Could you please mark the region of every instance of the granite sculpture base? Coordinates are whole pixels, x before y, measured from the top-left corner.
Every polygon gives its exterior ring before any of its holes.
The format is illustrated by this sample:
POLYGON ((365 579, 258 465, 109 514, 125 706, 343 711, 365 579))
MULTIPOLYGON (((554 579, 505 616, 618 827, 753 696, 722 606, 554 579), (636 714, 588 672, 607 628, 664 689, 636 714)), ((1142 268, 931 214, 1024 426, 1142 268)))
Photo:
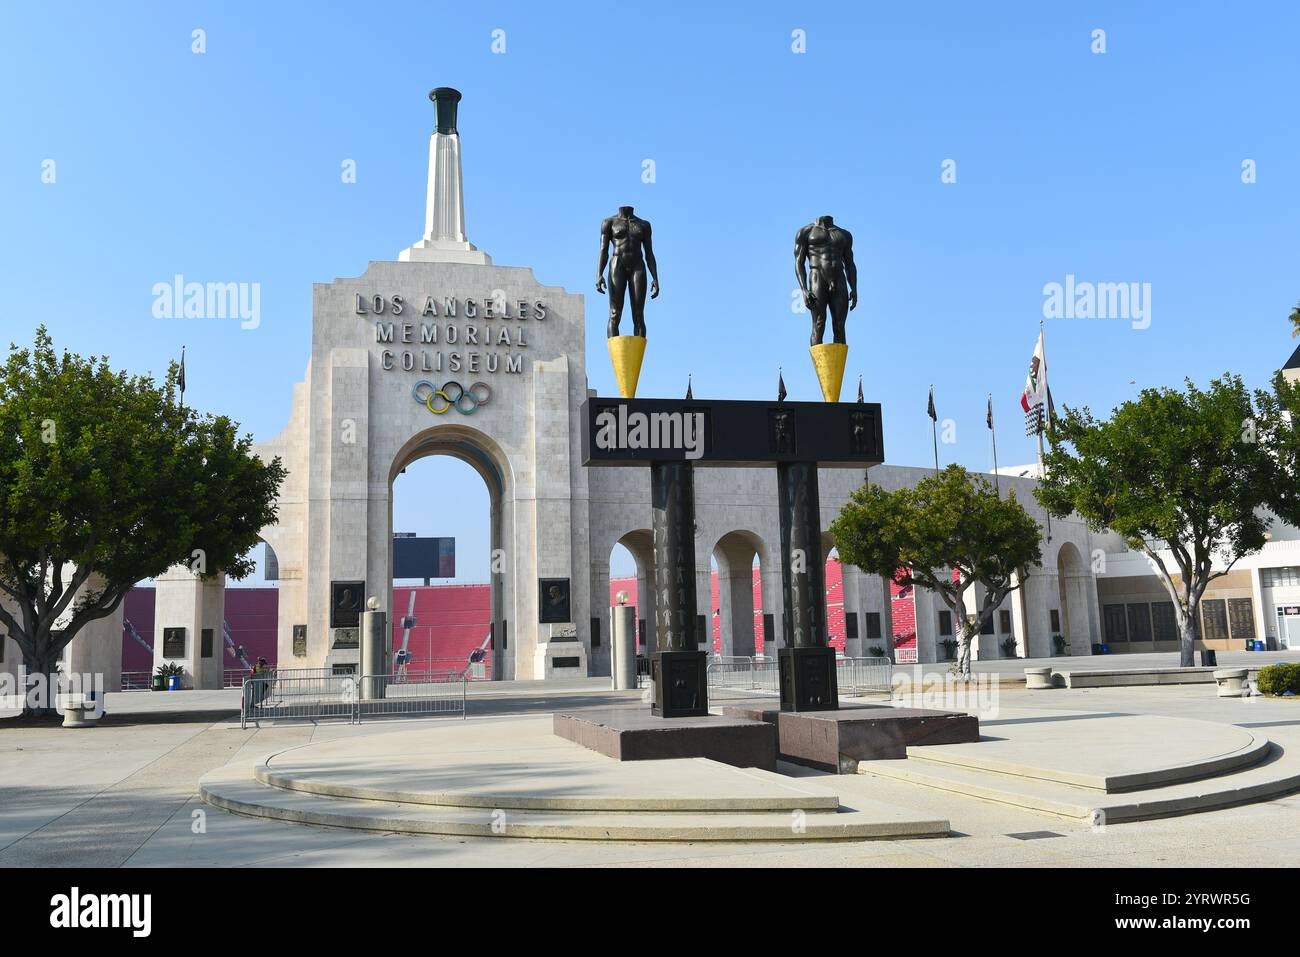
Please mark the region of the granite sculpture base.
POLYGON ((670 759, 702 757, 737 767, 753 767, 774 772, 777 758, 777 727, 772 723, 744 717, 711 715, 683 718, 660 718, 640 708, 598 709, 554 714, 552 731, 558 736, 619 761, 670 759))
POLYGON ((733 718, 765 721, 776 727, 778 755, 780 760, 835 773, 855 773, 860 761, 906 758, 907 746, 970 743, 979 740, 979 719, 968 714, 935 710, 878 706, 850 706, 831 711, 789 712, 756 705, 724 707, 724 714, 733 718))

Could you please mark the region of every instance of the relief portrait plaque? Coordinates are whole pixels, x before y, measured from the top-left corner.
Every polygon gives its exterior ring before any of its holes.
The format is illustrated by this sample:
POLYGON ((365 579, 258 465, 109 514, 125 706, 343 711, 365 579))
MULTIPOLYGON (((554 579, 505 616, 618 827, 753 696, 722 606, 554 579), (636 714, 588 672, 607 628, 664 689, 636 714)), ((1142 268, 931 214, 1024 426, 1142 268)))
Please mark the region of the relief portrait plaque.
POLYGON ((173 659, 185 657, 185 635, 186 629, 182 627, 165 627, 163 631, 163 657, 173 659))
POLYGON ((330 628, 358 628, 360 615, 364 600, 364 581, 331 581, 330 628))
POLYGON ((539 623, 567 623, 571 621, 570 612, 570 578, 540 578, 539 583, 539 623))

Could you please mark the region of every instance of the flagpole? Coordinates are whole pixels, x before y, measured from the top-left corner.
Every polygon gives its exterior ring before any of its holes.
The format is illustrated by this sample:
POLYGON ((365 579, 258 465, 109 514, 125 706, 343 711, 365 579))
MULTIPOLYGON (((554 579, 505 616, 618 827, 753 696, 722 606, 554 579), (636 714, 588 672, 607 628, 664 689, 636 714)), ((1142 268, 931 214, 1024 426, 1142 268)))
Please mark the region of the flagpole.
MULTIPOLYGON (((1043 416, 1047 414, 1046 401, 1046 391, 1048 379, 1048 372, 1046 359, 1044 323, 1040 318, 1040 341, 1042 345, 1043 356, 1042 361, 1042 376, 1044 384, 1044 397, 1041 404, 1043 416)), ((1044 426, 1040 419, 1037 430, 1037 458, 1040 481, 1045 475, 1044 449, 1043 436, 1044 426)))
POLYGON ((996 431, 994 418, 992 414, 991 397, 991 392, 988 397, 989 407, 988 409, 989 413, 988 423, 991 432, 992 444, 993 469, 995 481, 995 488, 1000 498, 1000 483, 998 471, 996 448, 996 431))
MULTIPOLYGON (((1039 481, 1044 480, 1046 476, 1043 435, 1050 415, 1050 381, 1046 356, 1044 322, 1040 318, 1040 340, 1042 344, 1042 374, 1044 386, 1044 397, 1040 406, 1042 415, 1037 432, 1038 461, 1039 469, 1039 481)), ((1047 511, 1046 541, 1049 545, 1052 541, 1051 520, 1051 512, 1047 511)))
POLYGON ((930 386, 930 416, 932 420, 932 434, 934 449, 934 460, 936 475, 939 471, 939 462, 937 442, 937 414, 934 410, 933 401, 933 385, 930 386))

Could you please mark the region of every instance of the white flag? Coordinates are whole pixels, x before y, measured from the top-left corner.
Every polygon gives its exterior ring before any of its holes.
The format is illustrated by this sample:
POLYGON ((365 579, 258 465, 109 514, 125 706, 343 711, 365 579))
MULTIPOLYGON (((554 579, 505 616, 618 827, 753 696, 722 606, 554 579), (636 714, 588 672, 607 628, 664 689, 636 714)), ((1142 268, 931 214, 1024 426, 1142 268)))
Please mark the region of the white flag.
POLYGON ((1033 406, 1040 404, 1047 400, 1048 395, 1047 368, 1045 358, 1043 334, 1040 332, 1030 364, 1029 370, 1020 401, 1023 410, 1028 413, 1033 406))

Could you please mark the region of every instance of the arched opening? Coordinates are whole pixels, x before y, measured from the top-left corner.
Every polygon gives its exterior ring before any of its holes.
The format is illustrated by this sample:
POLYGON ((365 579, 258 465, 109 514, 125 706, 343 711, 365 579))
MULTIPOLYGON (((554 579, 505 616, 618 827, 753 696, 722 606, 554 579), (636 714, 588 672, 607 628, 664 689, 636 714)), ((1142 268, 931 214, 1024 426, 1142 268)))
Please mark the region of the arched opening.
MULTIPOLYGON (((628 532, 621 536, 611 549, 608 567, 608 586, 601 594, 604 598, 604 606, 593 609, 593 614, 602 614, 602 635, 608 634, 609 622, 608 608, 617 603, 618 592, 625 592, 627 596, 626 604, 635 607, 637 641, 636 650, 639 668, 646 670, 649 655, 653 653, 655 645, 655 613, 653 538, 650 529, 639 529, 628 532)), ((603 662, 603 670, 594 672, 598 674, 609 674, 610 650, 608 641, 602 641, 601 656, 593 656, 594 660, 603 662)))
POLYGON ((824 531, 820 540, 824 564, 825 608, 825 619, 828 644, 833 647, 841 654, 850 654, 846 640, 846 610, 854 604, 849 593, 852 587, 845 569, 840 562, 832 536, 824 531))
POLYGON ((760 536, 749 530, 733 530, 721 536, 711 550, 711 564, 716 573, 716 600, 711 605, 710 634, 716 634, 717 642, 709 646, 723 657, 751 657, 765 653, 774 654, 774 648, 766 648, 764 640, 764 610, 771 607, 770 596, 765 594, 766 585, 764 573, 767 563, 767 551, 760 536))
MULTIPOLYGON (((1079 649, 1089 647, 1090 633, 1088 618, 1088 580, 1078 548, 1072 542, 1065 542, 1058 551, 1057 568, 1059 611, 1058 616, 1059 632, 1074 653, 1078 653, 1079 649)), ((1049 646, 1038 653, 1054 654, 1056 650, 1052 647, 1053 637, 1048 635, 1049 646)))
POLYGON ((467 666, 469 678, 484 680, 506 679, 514 676, 509 619, 504 612, 514 597, 511 558, 502 544, 510 540, 505 506, 508 476, 500 450, 481 433, 463 426, 446 424, 412 438, 395 458, 389 479, 387 607, 391 618, 391 671, 439 673, 467 666), (433 540, 454 538, 454 563, 448 543, 433 540))

